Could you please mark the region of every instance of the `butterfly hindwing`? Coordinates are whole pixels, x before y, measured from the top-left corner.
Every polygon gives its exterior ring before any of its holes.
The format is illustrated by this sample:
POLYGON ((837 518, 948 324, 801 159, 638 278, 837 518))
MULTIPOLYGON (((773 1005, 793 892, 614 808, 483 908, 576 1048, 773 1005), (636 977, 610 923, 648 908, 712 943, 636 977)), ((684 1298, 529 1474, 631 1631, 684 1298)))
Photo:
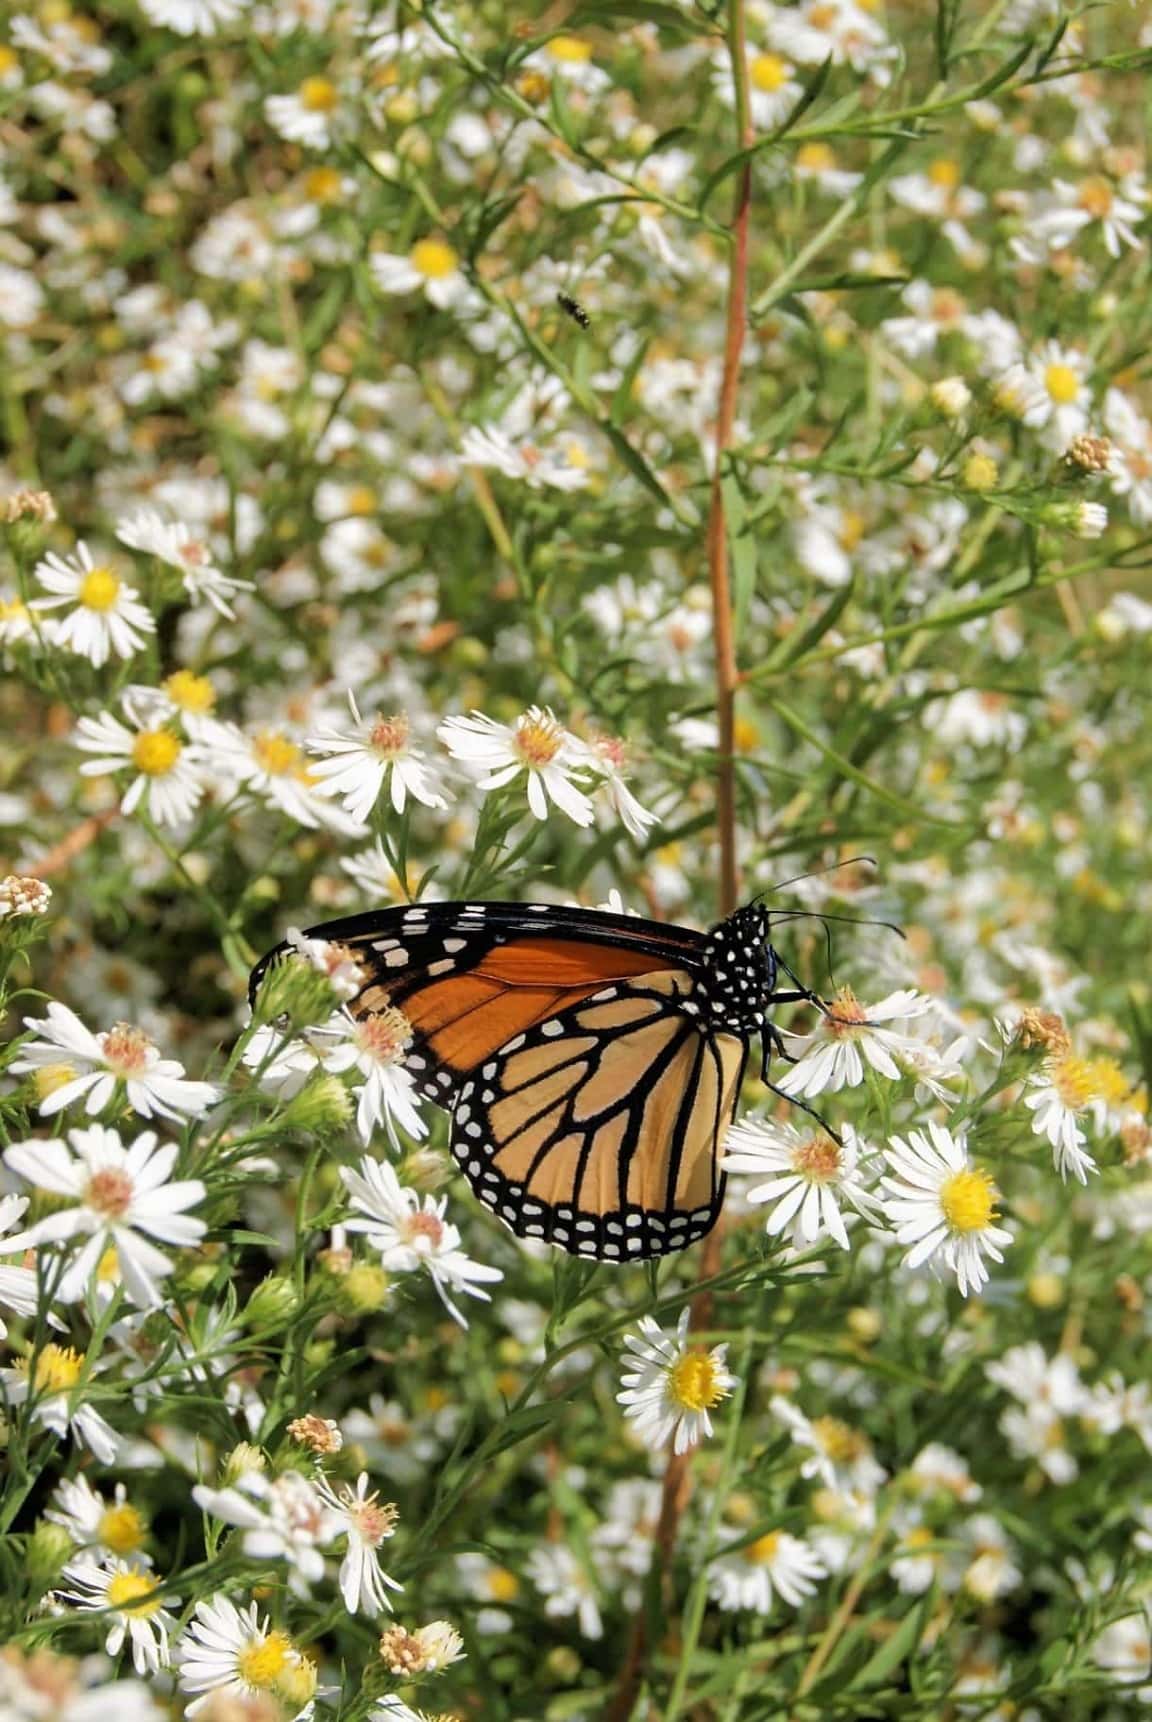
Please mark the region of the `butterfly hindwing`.
POLYGON ((476 1193, 517 1235, 552 1242, 573 1253, 614 1261, 639 1260, 684 1248, 704 1235, 715 1222, 723 1192, 717 1145, 736 1103, 748 1045, 739 1035, 712 1032, 687 1010, 695 980, 688 970, 667 968, 607 986, 508 1040, 461 1085, 453 1114, 452 1151, 476 1193))

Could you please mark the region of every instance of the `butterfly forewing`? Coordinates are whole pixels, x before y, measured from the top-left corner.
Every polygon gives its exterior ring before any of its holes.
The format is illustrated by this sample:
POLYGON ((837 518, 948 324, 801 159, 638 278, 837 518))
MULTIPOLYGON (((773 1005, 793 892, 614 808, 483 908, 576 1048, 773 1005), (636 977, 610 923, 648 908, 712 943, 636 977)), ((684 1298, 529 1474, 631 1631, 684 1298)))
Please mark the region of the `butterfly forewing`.
POLYGON ((695 984, 689 971, 671 969, 621 981, 514 1037, 461 1086, 453 1120, 452 1150, 478 1196, 519 1235, 552 1242, 570 1251, 607 1260, 638 1260, 684 1248, 712 1228, 724 1186, 717 1162, 718 1140, 735 1107, 748 1047, 739 1036, 709 1032, 682 1009, 695 984))

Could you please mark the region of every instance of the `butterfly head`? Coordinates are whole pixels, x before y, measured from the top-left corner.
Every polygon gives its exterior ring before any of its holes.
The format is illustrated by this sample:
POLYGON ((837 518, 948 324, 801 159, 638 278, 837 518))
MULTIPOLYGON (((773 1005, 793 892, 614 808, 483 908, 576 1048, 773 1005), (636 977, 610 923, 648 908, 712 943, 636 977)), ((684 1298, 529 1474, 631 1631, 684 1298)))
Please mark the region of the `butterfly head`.
POLYGON ((778 969, 777 958, 770 939, 770 913, 762 904, 756 901, 741 908, 711 930, 704 952, 705 977, 701 989, 707 1000, 709 1013, 716 1022, 741 1033, 758 1032, 776 986, 778 969))

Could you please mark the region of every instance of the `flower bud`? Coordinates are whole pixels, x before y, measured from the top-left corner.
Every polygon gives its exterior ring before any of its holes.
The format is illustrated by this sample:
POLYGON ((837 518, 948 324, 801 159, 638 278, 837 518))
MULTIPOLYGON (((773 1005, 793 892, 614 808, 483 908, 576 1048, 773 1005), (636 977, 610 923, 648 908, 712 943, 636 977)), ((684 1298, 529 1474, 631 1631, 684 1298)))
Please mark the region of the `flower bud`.
POLYGON ((248 1327, 263 1328, 283 1326, 298 1310, 298 1296, 295 1286, 286 1275, 274 1274, 266 1277, 254 1290, 243 1313, 243 1318, 248 1327))
POLYGON ((277 1024, 292 1032, 327 1022, 338 1005, 337 995, 327 975, 319 972, 306 958, 292 953, 276 962, 264 973, 253 1007, 253 1021, 260 1025, 277 1024))
POLYGON ((220 1482, 223 1487, 235 1485, 246 1476, 264 1472, 267 1467, 267 1460, 261 1449, 247 1442, 241 1442, 224 1458, 221 1468, 220 1482))
POLYGON ((991 456, 978 452, 970 455, 964 464, 962 471, 963 482, 967 488, 979 492, 987 491, 995 488, 999 480, 999 470, 996 462, 991 456))
POLYGON ((344 1276, 340 1283, 340 1306, 356 1317, 374 1313, 386 1306, 390 1293, 390 1279, 384 1269, 377 1264, 361 1262, 354 1265, 344 1276))
POLYGON ((973 394, 960 376, 951 376, 937 381, 931 388, 929 392, 932 405, 943 418, 953 420, 961 418, 971 404, 973 394))
POLYGON ((58 1578, 64 1565, 76 1552, 73 1542, 65 1527, 40 1519, 26 1542, 24 1563, 30 1582, 39 1589, 46 1588, 58 1578))
POLYGON ((278 1118, 278 1123, 286 1129, 297 1130, 312 1135, 328 1136, 342 1131, 350 1122, 354 1112, 354 1103, 350 1091, 337 1075, 319 1070, 285 1105, 278 1118))

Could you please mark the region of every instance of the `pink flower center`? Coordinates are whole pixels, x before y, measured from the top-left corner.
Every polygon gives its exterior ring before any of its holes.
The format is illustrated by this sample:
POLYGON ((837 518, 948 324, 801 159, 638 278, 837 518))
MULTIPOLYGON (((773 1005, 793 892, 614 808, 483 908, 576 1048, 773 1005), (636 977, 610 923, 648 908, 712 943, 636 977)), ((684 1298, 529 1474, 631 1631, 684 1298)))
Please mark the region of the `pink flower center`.
POLYGON ((358 1027, 356 1038, 361 1048, 377 1063, 387 1065, 400 1063, 412 1039, 412 1026, 405 1015, 389 1005, 383 1010, 366 1017, 358 1027))
POLYGON ((369 734, 369 743, 372 749, 386 758, 394 758, 403 753, 408 743, 410 731, 409 721, 406 714, 401 713, 386 717, 378 716, 369 734))
POLYGON ((439 1248, 444 1235, 444 1225, 438 1215, 429 1211, 423 1211, 412 1215, 407 1221, 405 1228, 410 1243, 415 1244, 426 1239, 434 1249, 439 1248))
POLYGON ((123 1216, 130 1207, 134 1193, 133 1183, 129 1175, 121 1169, 107 1168, 94 1174, 88 1183, 85 1192, 85 1200, 88 1207, 101 1214, 114 1219, 123 1216))
POLYGON ((151 1054, 157 1049, 151 1039, 140 1029, 125 1023, 118 1023, 109 1031, 98 1038, 104 1059, 111 1070, 121 1077, 137 1076, 149 1066, 151 1054))
POLYGON ((819 1184, 825 1184, 836 1180, 841 1168, 841 1150, 831 1138, 814 1136, 803 1142, 794 1149, 791 1156, 794 1169, 808 1181, 819 1184))
POLYGON ((398 1516, 396 1507, 390 1503, 380 1504, 378 1494, 374 1494, 363 1501, 349 1500, 348 1515, 363 1542, 374 1548, 379 1546, 384 1540, 392 1535, 398 1516))

